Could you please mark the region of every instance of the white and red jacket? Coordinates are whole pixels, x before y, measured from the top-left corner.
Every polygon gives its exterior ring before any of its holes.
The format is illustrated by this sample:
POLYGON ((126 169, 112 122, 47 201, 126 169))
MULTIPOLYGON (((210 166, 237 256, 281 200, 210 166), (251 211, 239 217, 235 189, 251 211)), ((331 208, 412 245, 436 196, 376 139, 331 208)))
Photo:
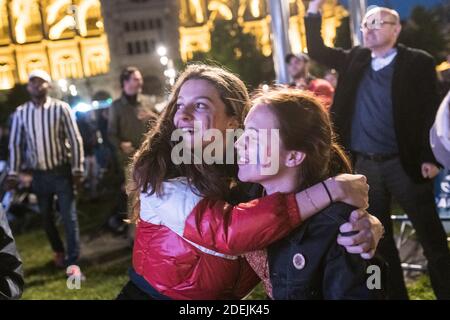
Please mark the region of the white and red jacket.
POLYGON ((140 218, 137 225, 133 254, 133 266, 137 274, 141 275, 149 284, 161 294, 173 299, 241 299, 250 292, 259 281, 256 275, 244 258, 238 256, 243 253, 264 248, 275 241, 282 238, 299 225, 301 220, 295 194, 275 194, 234 206, 230 205, 224 201, 210 200, 197 195, 188 185, 184 177, 169 180, 163 183, 163 193, 161 197, 141 193, 140 198, 140 218))

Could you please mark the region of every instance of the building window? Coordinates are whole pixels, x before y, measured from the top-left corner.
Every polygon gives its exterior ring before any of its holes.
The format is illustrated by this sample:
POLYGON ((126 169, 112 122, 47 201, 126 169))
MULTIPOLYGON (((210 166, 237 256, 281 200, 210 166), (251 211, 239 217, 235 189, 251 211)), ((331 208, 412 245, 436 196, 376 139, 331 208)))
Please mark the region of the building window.
POLYGON ((141 20, 140 23, 140 30, 146 30, 147 28, 146 29, 146 24, 144 20, 141 20))
POLYGON ((158 18, 156 20, 156 27, 157 29, 161 29, 162 25, 161 20, 162 19, 158 18))
POLYGON ((149 28, 151 31, 154 27, 153 24, 153 20, 151 19, 148 20, 149 28))
POLYGON ((129 55, 133 55, 133 44, 131 42, 127 42, 127 54, 129 55))
POLYGON ((124 23, 124 28, 125 32, 129 32, 130 30, 130 25, 128 21, 124 23))
POLYGON ((143 42, 144 51, 145 53, 149 53, 149 47, 148 42, 149 41, 145 40, 143 42))
POLYGON ((138 29, 138 25, 137 21, 133 21, 132 26, 133 26, 132 29, 133 31, 137 31, 138 29))
POLYGON ((149 41, 148 39, 149 47, 149 52, 154 52, 156 45, 156 41, 154 39, 150 39, 149 41))
POLYGON ((135 44, 136 54, 141 54, 141 45, 140 41, 136 41, 135 44))

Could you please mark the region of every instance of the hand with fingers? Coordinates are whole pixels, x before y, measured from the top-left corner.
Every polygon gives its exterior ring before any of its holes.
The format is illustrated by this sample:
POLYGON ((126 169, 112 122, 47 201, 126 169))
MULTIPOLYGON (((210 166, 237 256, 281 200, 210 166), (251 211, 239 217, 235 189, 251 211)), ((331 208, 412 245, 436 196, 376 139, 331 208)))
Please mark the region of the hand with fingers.
POLYGON ((75 190, 79 192, 80 191, 82 190, 83 182, 84 182, 84 178, 83 174, 76 174, 74 175, 73 176, 73 182, 75 190))
POLYGON ((347 236, 340 235, 337 240, 340 245, 344 246, 349 253, 360 254, 363 259, 371 259, 374 255, 378 244, 384 233, 384 228, 379 220, 375 217, 371 215, 365 210, 361 209, 357 209, 351 213, 350 221, 340 226, 340 233, 353 233, 353 235, 347 236))
POLYGON ((307 12, 314 13, 318 13, 319 11, 322 7, 325 1, 326 0, 311 0, 308 5, 307 12))
POLYGON ((421 168, 422 176, 427 179, 432 179, 436 177, 439 173, 440 169, 434 164, 432 163, 423 163, 421 166, 421 168))
POLYGON ((327 186, 329 187, 333 198, 333 202, 343 202, 358 208, 365 209, 368 207, 368 195, 369 185, 367 184, 367 180, 364 175, 342 174, 335 177, 331 178, 326 181, 327 186))

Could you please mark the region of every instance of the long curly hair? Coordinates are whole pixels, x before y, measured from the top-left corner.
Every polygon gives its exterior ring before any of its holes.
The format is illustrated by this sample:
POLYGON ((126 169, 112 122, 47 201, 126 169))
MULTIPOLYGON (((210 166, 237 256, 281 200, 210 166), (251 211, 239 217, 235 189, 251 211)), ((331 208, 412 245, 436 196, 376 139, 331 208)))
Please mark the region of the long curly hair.
POLYGON ((172 132, 176 129, 174 123, 174 116, 177 110, 176 106, 179 93, 182 86, 187 80, 206 80, 216 88, 225 106, 227 116, 234 117, 241 127, 250 105, 250 98, 245 84, 235 75, 223 68, 201 64, 193 64, 188 66, 176 81, 167 105, 155 126, 148 131, 141 146, 133 157, 130 168, 131 178, 128 183, 127 190, 132 199, 133 207, 130 219, 134 223, 139 217, 139 193, 144 192, 162 194, 162 184, 165 180, 177 177, 187 177, 188 183, 192 186, 203 196, 215 199, 223 199, 227 197, 230 189, 230 184, 236 179, 237 171, 237 165, 216 164, 212 165, 200 164, 187 164, 175 165, 171 159, 171 152, 176 143, 171 140, 172 132))

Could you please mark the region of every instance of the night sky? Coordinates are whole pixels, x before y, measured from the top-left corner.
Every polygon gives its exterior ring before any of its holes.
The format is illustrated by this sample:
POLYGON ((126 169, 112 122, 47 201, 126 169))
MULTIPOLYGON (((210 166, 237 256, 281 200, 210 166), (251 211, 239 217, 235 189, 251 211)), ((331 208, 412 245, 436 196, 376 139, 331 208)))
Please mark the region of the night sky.
MULTIPOLYGON (((437 4, 447 3, 450 0, 367 0, 368 6, 373 5, 378 5, 383 6, 390 7, 398 11, 402 19, 408 17, 412 8, 418 5, 421 5, 427 7, 431 7, 437 4)), ((350 0, 340 0, 341 3, 346 6, 350 0)))

